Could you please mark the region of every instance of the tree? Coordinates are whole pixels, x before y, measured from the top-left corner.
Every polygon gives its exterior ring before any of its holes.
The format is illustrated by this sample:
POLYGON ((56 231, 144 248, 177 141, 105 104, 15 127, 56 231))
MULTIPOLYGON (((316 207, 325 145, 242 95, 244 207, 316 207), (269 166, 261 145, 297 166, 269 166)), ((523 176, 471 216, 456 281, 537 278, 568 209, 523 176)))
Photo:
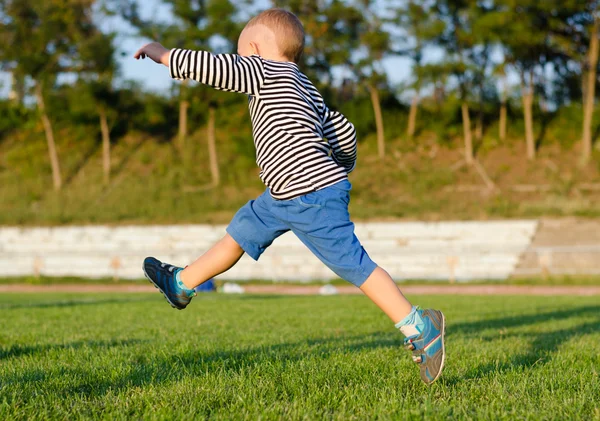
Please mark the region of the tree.
POLYGON ((374 113, 376 126, 378 153, 380 160, 385 158, 385 132, 381 107, 380 90, 387 88, 387 75, 382 64, 382 60, 390 51, 390 35, 385 29, 383 19, 374 11, 376 7, 375 2, 364 0, 357 5, 364 19, 359 26, 359 52, 364 52, 364 56, 356 58, 357 52, 349 56, 349 62, 356 76, 366 87, 369 93, 374 113))
POLYGON ((477 31, 485 34, 485 40, 488 45, 499 53, 500 59, 489 63, 492 68, 491 74, 495 79, 499 79, 500 91, 498 95, 500 99, 499 122, 499 140, 505 140, 507 131, 507 108, 508 92, 509 88, 508 83, 508 73, 511 66, 514 62, 512 61, 510 50, 504 42, 507 30, 519 17, 515 9, 516 5, 508 7, 501 0, 490 3, 484 13, 480 14, 477 23, 477 31))
POLYGON ((219 168, 216 149, 215 128, 215 111, 216 107, 214 103, 211 102, 209 105, 209 116, 207 128, 207 136, 209 156, 209 161, 211 173, 212 182, 212 186, 215 187, 220 184, 220 177, 219 168))
MULTIPOLYGON (((162 0, 162 3, 170 6, 173 14, 173 23, 157 23, 144 20, 139 13, 137 1, 130 1, 121 10, 124 17, 136 27, 142 36, 159 41, 170 47, 220 52, 211 47, 211 42, 216 40, 220 42, 222 52, 233 52, 241 28, 239 23, 235 21, 234 17, 237 12, 236 6, 229 0, 162 0)), ((179 114, 178 147, 180 152, 184 153, 186 140, 188 132, 188 112, 190 105, 190 92, 187 81, 179 84, 179 114)), ((213 97, 212 92, 202 87, 205 102, 211 101, 213 97)), ((209 117, 214 114, 209 113, 209 117)))
MULTIPOLYGON (((573 53, 573 38, 578 30, 575 22, 585 9, 581 2, 572 0, 540 2, 536 0, 496 0, 499 12, 504 15, 505 24, 498 28, 498 36, 506 51, 507 61, 520 75, 526 138, 527 156, 529 160, 535 160, 537 147, 534 138, 533 109, 535 89, 545 93, 548 83, 546 72, 548 66, 552 67, 558 78, 564 78, 565 71, 573 53)), ((555 103, 560 98, 554 98, 555 103)))
POLYGON ((503 141, 506 139, 507 129, 507 108, 508 90, 508 86, 506 69, 506 65, 507 64, 503 63, 495 67, 494 72, 495 75, 500 78, 501 87, 500 98, 499 126, 499 140, 503 141))
POLYGON ((415 135, 418 109, 422 89, 427 81, 428 72, 424 67, 424 53, 427 47, 438 40, 444 28, 443 22, 435 18, 431 3, 423 0, 409 0, 398 3, 394 2, 391 7, 395 12, 395 16, 392 21, 402 32, 395 38, 400 38, 395 42, 400 45, 391 53, 409 57, 413 62, 413 82, 411 86, 415 92, 410 107, 407 129, 407 135, 410 139, 415 135))
POLYGON ((55 190, 61 190, 62 179, 58 154, 51 121, 45 100, 46 90, 52 88, 59 73, 79 71, 79 54, 76 44, 77 37, 85 36, 92 24, 90 8, 93 0, 49 0, 42 2, 31 0, 0 0, 0 11, 4 20, 0 29, 0 38, 3 42, 3 47, 0 53, 0 60, 4 68, 10 68, 17 81, 29 77, 35 85, 34 92, 46 136, 55 190))
POLYGON ((11 73, 11 89, 9 95, 9 99, 14 102, 18 105, 22 105, 25 95, 25 78, 14 73, 11 73))
POLYGON ((346 66, 350 56, 356 49, 358 45, 358 27, 363 19, 359 11, 347 2, 339 0, 272 0, 272 6, 287 9, 294 13, 302 22, 306 33, 304 53, 301 60, 300 67, 322 92, 326 96, 331 91, 333 83, 333 69, 342 66, 346 66))
POLYGON ((78 74, 79 79, 84 82, 78 91, 78 95, 84 95, 77 102, 79 107, 88 106, 86 111, 90 114, 97 114, 102 141, 103 178, 106 185, 110 182, 111 159, 111 146, 109 116, 113 116, 118 100, 118 95, 114 92, 112 84, 117 68, 115 57, 115 49, 113 43, 116 34, 104 34, 95 26, 90 28, 86 36, 77 40, 81 60, 84 70, 78 74), (84 98, 89 100, 85 102, 84 98))
POLYGON ((534 76, 534 70, 540 64, 546 36, 541 24, 536 24, 535 7, 530 0, 516 4, 514 0, 497 0, 499 7, 496 13, 498 18, 497 35, 503 47, 507 63, 517 71, 520 77, 525 128, 526 152, 527 158, 532 161, 535 157, 536 151, 533 127, 533 102, 535 81, 534 76))
MULTIPOLYGON (((553 96, 551 100, 557 108, 565 103, 579 100, 580 94, 583 101, 582 157, 582 163, 586 164, 591 157, 592 141, 592 118, 595 99, 595 94, 598 60, 598 40, 600 25, 598 10, 600 5, 598 0, 589 0, 577 1, 573 0, 556 4, 545 4, 545 16, 550 16, 545 22, 547 38, 545 50, 541 60, 542 70, 546 64, 552 66, 553 74, 551 89, 553 96), (578 84, 573 83, 575 79, 580 79, 578 84)), ((540 71, 540 83, 542 92, 546 92, 546 72, 540 71)))
POLYGON ((477 45, 476 35, 473 31, 473 23, 476 16, 472 7, 472 0, 464 0, 456 1, 444 0, 437 3, 436 12, 439 20, 444 22, 445 26, 439 39, 440 43, 446 50, 445 72, 452 74, 458 83, 461 106, 461 113, 463 125, 465 160, 469 166, 474 162, 474 150, 472 136, 472 131, 468 98, 475 76, 480 69, 473 65, 472 60, 474 54, 473 50, 477 45))
POLYGON ((593 23, 590 28, 589 45, 588 51, 586 55, 586 59, 583 67, 582 78, 585 82, 584 88, 584 114, 582 134, 582 163, 587 164, 591 158, 592 148, 592 119, 594 107, 599 50, 600 18, 596 9, 597 5, 594 5, 593 14, 593 23), (587 72, 587 78, 584 77, 587 72))
POLYGON ((491 53, 494 37, 489 31, 489 28, 485 17, 490 15, 493 10, 493 3, 480 2, 476 2, 469 7, 469 13, 472 24, 471 34, 475 45, 469 49, 469 59, 473 66, 473 83, 477 90, 478 104, 478 114, 476 124, 476 139, 480 144, 483 138, 484 112, 484 108, 486 89, 486 84, 489 79, 488 74, 492 65, 491 53))
POLYGON ((353 74, 356 81, 367 89, 373 109, 375 120, 377 136, 378 154, 381 160, 385 157, 385 136, 380 95, 382 89, 389 89, 387 82, 387 76, 382 64, 382 59, 390 52, 390 36, 384 25, 385 21, 379 16, 376 1, 363 0, 346 3, 334 0, 329 5, 329 9, 325 16, 329 27, 338 28, 341 36, 339 40, 332 40, 331 45, 336 45, 329 55, 334 65, 338 64, 343 66, 353 74))
POLYGON ((273 6, 287 8, 297 15, 303 23, 306 33, 306 44, 303 67, 310 76, 314 76, 317 81, 331 86, 333 67, 342 67, 353 74, 355 81, 367 88, 373 109, 377 133, 378 154, 381 159, 385 156, 385 136, 380 94, 381 89, 388 89, 387 76, 381 62, 390 49, 390 37, 384 26, 385 21, 376 13, 377 7, 376 2, 369 0, 346 2, 338 0, 323 1, 313 0, 273 0, 273 6))

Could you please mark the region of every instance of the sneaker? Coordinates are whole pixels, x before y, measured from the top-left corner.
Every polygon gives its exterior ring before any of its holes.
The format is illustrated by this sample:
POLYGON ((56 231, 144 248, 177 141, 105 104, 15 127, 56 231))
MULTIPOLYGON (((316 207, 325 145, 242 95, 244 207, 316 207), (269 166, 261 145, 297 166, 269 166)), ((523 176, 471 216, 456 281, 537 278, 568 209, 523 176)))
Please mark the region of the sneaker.
POLYGON ((172 307, 180 310, 185 308, 196 294, 192 289, 190 292, 184 290, 179 287, 175 277, 177 272, 183 269, 182 268, 163 263, 152 257, 147 257, 143 263, 143 270, 146 277, 156 288, 160 290, 172 307))
POLYGON ((429 385, 439 378, 442 372, 444 366, 445 354, 444 340, 445 326, 445 317, 441 311, 430 309, 423 310, 419 309, 420 315, 425 325, 423 330, 420 334, 404 339, 405 347, 414 353, 412 357, 415 363, 419 364, 421 377, 424 382, 429 385))

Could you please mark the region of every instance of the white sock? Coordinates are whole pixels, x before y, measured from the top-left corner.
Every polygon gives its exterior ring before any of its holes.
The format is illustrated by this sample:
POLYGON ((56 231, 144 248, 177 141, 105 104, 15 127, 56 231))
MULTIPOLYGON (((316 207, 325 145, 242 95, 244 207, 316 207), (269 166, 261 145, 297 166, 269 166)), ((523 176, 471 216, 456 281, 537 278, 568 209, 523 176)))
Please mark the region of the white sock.
POLYGON ((408 338, 417 336, 423 331, 424 327, 424 323, 421 317, 417 307, 413 306, 411 311, 402 321, 398 322, 395 326, 397 328, 408 338))

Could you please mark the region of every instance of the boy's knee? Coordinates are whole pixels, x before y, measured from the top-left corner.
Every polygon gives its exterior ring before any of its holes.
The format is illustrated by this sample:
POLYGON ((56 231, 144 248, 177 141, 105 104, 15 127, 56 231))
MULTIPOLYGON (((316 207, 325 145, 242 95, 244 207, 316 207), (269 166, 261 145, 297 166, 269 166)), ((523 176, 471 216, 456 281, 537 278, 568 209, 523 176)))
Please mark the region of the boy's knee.
POLYGON ((343 279, 359 288, 360 288, 377 268, 378 266, 369 258, 364 260, 358 264, 352 267, 329 267, 339 276, 343 279))

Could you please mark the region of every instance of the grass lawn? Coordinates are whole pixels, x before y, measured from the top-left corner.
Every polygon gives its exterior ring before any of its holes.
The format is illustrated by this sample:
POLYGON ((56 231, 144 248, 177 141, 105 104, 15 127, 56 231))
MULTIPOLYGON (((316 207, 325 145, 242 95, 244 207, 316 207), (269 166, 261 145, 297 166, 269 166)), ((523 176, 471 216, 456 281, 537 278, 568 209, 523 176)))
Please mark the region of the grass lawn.
POLYGON ((593 419, 600 420, 600 303, 597 297, 481 297, 439 296, 411 297, 415 303, 442 308, 447 316, 447 367, 441 379, 429 388, 420 382, 414 365, 389 321, 366 298, 358 296, 304 297, 202 295, 186 311, 175 311, 157 294, 43 294, 0 294, 0 419, 302 419, 593 419))
MULTIPOLYGON (((600 286, 600 275, 557 275, 545 277, 541 276, 515 277, 506 279, 490 280, 473 280, 466 282, 457 282, 454 286, 491 285, 552 286, 600 286)), ((150 285, 145 278, 135 279, 121 279, 117 281, 111 278, 92 279, 77 277, 58 277, 40 276, 0 277, 0 285, 13 285, 17 284, 26 285, 94 285, 119 286, 150 285)), ((332 284, 342 286, 349 286, 348 282, 342 279, 326 280, 319 280, 296 282, 289 281, 275 282, 271 280, 255 280, 243 281, 244 285, 292 285, 299 286, 332 284)), ((400 288, 404 285, 449 286, 449 280, 420 280, 416 279, 397 281, 400 288)), ((226 280, 216 280, 217 285, 221 285, 226 280)))

